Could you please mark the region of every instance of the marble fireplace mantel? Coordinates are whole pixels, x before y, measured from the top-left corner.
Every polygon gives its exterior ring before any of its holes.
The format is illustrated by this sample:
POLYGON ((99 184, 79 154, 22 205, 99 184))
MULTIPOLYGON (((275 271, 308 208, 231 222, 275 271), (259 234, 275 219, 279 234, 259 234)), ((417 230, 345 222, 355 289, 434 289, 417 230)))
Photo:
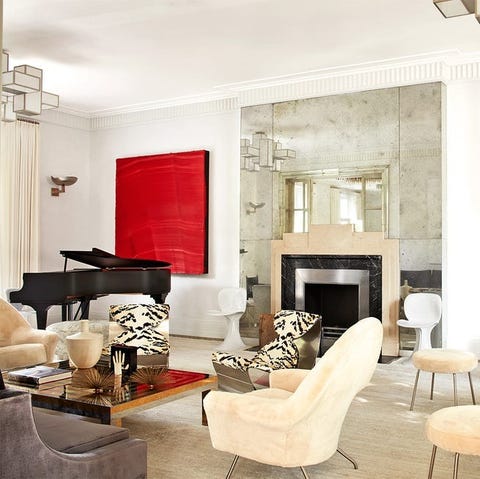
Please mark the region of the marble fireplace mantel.
POLYGON ((382 349, 382 355, 397 356, 399 351, 399 336, 397 322, 399 315, 399 291, 400 281, 399 258, 399 241, 395 239, 385 239, 383 233, 369 232, 355 233, 352 225, 312 225, 310 233, 286 233, 282 240, 273 240, 271 244, 272 257, 271 278, 271 311, 277 311, 281 309, 281 297, 282 255, 371 255, 380 255, 382 259, 382 310, 381 317, 384 333, 382 349))

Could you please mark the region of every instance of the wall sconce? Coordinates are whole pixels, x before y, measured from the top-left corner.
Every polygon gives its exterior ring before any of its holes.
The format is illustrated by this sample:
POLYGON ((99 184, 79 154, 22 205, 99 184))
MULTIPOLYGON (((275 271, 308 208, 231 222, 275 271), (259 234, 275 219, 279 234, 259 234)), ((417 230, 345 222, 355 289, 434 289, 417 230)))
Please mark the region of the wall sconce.
POLYGON ((59 194, 65 192, 65 188, 66 186, 70 186, 76 183, 78 179, 77 177, 73 176, 69 176, 59 177, 51 176, 51 181, 55 184, 59 186, 51 188, 51 196, 59 196, 59 194))
POLYGON ((257 209, 261 208, 265 206, 265 203, 263 202, 259 203, 253 202, 249 202, 248 205, 251 209, 247 208, 246 212, 248 215, 253 214, 255 214, 257 209))

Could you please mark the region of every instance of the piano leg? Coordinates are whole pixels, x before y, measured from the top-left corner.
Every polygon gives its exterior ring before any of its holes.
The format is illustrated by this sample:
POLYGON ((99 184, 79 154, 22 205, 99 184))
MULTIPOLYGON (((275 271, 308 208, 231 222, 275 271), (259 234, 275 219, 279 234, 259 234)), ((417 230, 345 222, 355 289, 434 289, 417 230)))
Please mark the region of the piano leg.
POLYGON ((37 328, 45 330, 46 329, 47 321, 47 313, 50 306, 50 305, 46 306, 31 306, 35 309, 36 313, 37 324, 37 328))
POLYGON ((91 298, 86 298, 86 299, 81 301, 81 306, 80 304, 81 312, 81 319, 88 319, 89 315, 89 310, 90 302, 91 298))
POLYGON ((72 303, 66 303, 68 304, 63 304, 61 305, 62 311, 62 321, 70 321, 73 319, 72 308, 72 303))
POLYGON ((150 296, 154 299, 155 303, 158 303, 163 304, 165 301, 166 297, 168 293, 164 293, 160 294, 153 294, 150 296))

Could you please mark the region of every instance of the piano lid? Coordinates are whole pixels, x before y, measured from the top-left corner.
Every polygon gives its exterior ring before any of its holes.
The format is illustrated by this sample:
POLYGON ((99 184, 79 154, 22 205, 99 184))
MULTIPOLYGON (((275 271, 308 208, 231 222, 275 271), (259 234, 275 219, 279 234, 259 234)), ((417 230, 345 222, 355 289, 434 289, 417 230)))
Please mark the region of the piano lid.
POLYGON ((67 259, 71 259, 80 262, 103 269, 128 268, 168 268, 172 265, 167 262, 155 260, 132 258, 121 258, 105 251, 93 247, 91 251, 73 251, 61 250, 59 253, 67 259))

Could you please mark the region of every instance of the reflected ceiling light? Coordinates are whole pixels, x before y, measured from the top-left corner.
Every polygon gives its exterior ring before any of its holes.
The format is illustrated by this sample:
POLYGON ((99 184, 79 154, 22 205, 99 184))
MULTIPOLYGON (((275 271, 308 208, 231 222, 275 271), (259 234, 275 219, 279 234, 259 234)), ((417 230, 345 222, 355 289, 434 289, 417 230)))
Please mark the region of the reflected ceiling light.
POLYGON ((252 171, 260 171, 260 168, 268 168, 273 171, 280 171, 283 161, 291 159, 295 159, 296 155, 295 151, 290 149, 282 149, 282 145, 272 139, 268 138, 264 132, 257 132, 252 135, 252 141, 245 138, 240 140, 241 169, 252 171))
POLYGON ((479 0, 433 0, 433 2, 437 8, 438 8, 445 18, 448 18, 465 15, 474 14, 476 19, 480 22, 479 0))
POLYGON ((2 51, 2 121, 15 121, 17 114, 30 116, 35 115, 39 115, 43 109, 50 109, 59 107, 59 96, 54 94, 43 91, 42 87, 43 73, 41 69, 28 65, 22 65, 14 67, 12 71, 9 68, 9 55, 6 51, 2 51))

